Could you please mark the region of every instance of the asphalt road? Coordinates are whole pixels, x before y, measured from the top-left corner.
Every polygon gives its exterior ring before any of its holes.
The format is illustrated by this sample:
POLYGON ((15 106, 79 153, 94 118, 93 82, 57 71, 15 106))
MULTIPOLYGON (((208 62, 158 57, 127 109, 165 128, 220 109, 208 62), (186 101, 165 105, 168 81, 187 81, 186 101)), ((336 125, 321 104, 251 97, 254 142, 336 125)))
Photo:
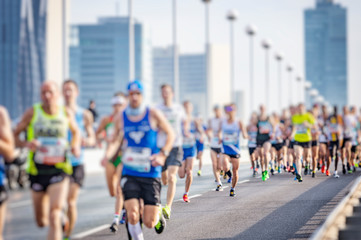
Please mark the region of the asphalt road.
MULTIPOLYGON (((337 179, 317 173, 317 177, 313 179, 309 176, 304 177, 304 183, 299 183, 293 180, 293 175, 288 173, 276 174, 266 182, 262 182, 259 177, 253 178, 247 160, 241 163, 239 184, 236 189, 237 196, 233 198, 229 197, 229 184, 224 183, 225 190, 221 192, 214 192, 215 186, 209 159, 203 169, 203 175, 199 177, 195 176, 190 192, 191 202, 187 204, 181 200, 184 189, 184 180, 179 180, 177 184, 177 190, 171 218, 167 223, 167 227, 161 235, 157 235, 153 229, 144 229, 145 239, 286 239, 307 239, 322 222, 347 192, 350 186, 360 172, 348 175, 342 175, 337 179)), ((127 239, 124 225, 120 226, 120 231, 114 235, 108 229, 113 217, 114 200, 108 196, 104 175, 100 173, 88 175, 85 186, 80 195, 79 204, 79 218, 72 239, 127 239)), ((47 229, 38 229, 34 223, 29 190, 12 192, 9 200, 6 224, 4 231, 4 239, 10 240, 45 239, 47 229)), ((165 202, 166 188, 162 188, 162 202, 165 202)))

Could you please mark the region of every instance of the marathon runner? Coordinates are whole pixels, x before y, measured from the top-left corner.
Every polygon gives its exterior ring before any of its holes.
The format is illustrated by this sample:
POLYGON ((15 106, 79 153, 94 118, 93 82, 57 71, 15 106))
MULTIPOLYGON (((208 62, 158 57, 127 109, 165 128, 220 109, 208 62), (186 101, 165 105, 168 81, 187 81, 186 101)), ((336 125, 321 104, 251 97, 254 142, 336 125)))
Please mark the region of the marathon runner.
MULTIPOLYGON (((329 158, 329 163, 333 158, 335 162, 335 167, 334 176, 335 178, 339 178, 338 172, 337 171, 339 158, 338 153, 340 145, 341 134, 342 130, 342 122, 341 118, 338 114, 338 110, 337 106, 334 106, 334 111, 332 115, 328 118, 326 125, 327 125, 328 135, 329 158)), ((326 175, 330 177, 330 172, 326 170, 326 175)))
MULTIPOLYGON (((167 194, 167 201, 166 205, 162 209, 163 214, 166 219, 170 219, 172 205, 176 189, 177 175, 179 169, 182 165, 183 154, 183 150, 182 146, 183 142, 182 130, 184 122, 185 117, 185 113, 183 107, 179 104, 173 102, 174 95, 174 91, 170 85, 164 84, 166 85, 162 85, 161 90, 163 101, 164 102, 157 107, 160 111, 162 111, 168 121, 172 127, 176 137, 174 142, 173 147, 168 156, 162 169, 162 181, 164 185, 168 185, 167 194)), ((162 131, 158 133, 158 139, 157 144, 159 148, 165 145, 167 138, 166 133, 162 131)))
POLYGON ((30 151, 28 159, 28 172, 30 176, 33 203, 37 225, 42 228, 49 225, 48 240, 58 240, 62 239, 62 230, 61 221, 62 209, 64 209, 68 193, 69 181, 69 177, 72 173, 72 166, 70 160, 67 156, 68 149, 70 144, 72 154, 79 159, 80 153, 81 137, 72 111, 58 104, 60 93, 59 88, 55 82, 47 81, 41 85, 41 103, 36 104, 25 112, 15 131, 15 137, 20 147, 27 147, 30 151), (21 141, 18 134, 27 129, 27 141, 21 141), (68 133, 70 129, 72 136, 71 143, 69 142, 68 133))
MULTIPOLYGON (((222 153, 224 159, 231 162, 232 166, 232 172, 233 174, 231 187, 230 192, 230 197, 234 197, 236 195, 235 190, 239 177, 238 172, 239 167, 240 163, 241 152, 239 142, 240 132, 242 132, 244 140, 248 138, 246 127, 244 126, 242 122, 236 119, 236 105, 233 103, 225 106, 226 117, 223 121, 222 126, 222 153)), ((218 137, 221 139, 221 136, 218 137)))
POLYGON ((360 142, 361 138, 360 122, 358 116, 357 117, 356 107, 352 106, 350 110, 350 114, 354 116, 356 121, 356 124, 352 131, 352 139, 351 156, 351 160, 353 165, 353 169, 354 173, 356 171, 356 167, 358 167, 358 163, 356 161, 357 153, 357 149, 360 142))
POLYGON ((346 165, 347 167, 347 171, 350 175, 353 172, 352 167, 354 167, 354 165, 351 156, 352 141, 357 125, 357 119, 355 115, 354 114, 350 114, 348 106, 344 106, 343 109, 343 141, 341 149, 342 152, 341 157, 343 161, 343 172, 346 172, 346 165))
MULTIPOLYGON (((92 115, 90 111, 82 108, 77 105, 77 98, 79 94, 78 86, 76 82, 72 80, 66 80, 63 84, 63 95, 65 102, 66 107, 73 112, 78 127, 80 131, 82 147, 90 147, 95 145, 95 134, 93 128, 93 119, 92 115)), ((67 214, 69 222, 69 226, 65 232, 65 236, 64 240, 69 239, 70 236, 74 228, 77 217, 77 202, 78 198, 79 190, 83 185, 85 175, 84 164, 84 154, 82 150, 79 158, 72 155, 69 156, 72 164, 73 169, 73 173, 70 177, 70 182, 69 191, 67 199, 68 209, 67 214)), ((70 143, 72 136, 70 130, 68 135, 70 143)))
POLYGON ((320 115, 319 116, 317 121, 320 129, 319 140, 320 145, 319 146, 319 154, 321 173, 325 174, 327 169, 329 173, 330 162, 331 163, 328 158, 327 143, 327 136, 328 136, 326 123, 328 118, 328 116, 327 107, 323 104, 321 108, 322 110, 322 114, 320 115))
POLYGON ((297 170, 296 177, 299 182, 303 181, 301 173, 302 164, 301 159, 307 160, 308 163, 311 157, 311 152, 312 140, 311 129, 314 128, 315 120, 311 113, 306 112, 306 107, 302 103, 298 105, 298 109, 297 114, 292 116, 292 121, 293 127, 292 136, 295 140, 294 149, 296 157, 295 161, 297 170))
POLYGON ((258 173, 259 164, 258 163, 258 155, 256 150, 257 148, 257 140, 256 142, 257 134, 257 122, 258 122, 256 113, 253 113, 251 116, 250 123, 247 127, 248 139, 248 146, 251 164, 253 171, 253 177, 255 177, 258 173))
POLYGON ((110 196, 116 198, 115 204, 114 217, 112 223, 110 227, 110 231, 115 233, 118 231, 118 227, 119 223, 124 223, 125 214, 124 210, 122 213, 123 203, 123 199, 122 194, 119 183, 121 176, 122 166, 121 161, 121 157, 119 154, 119 150, 120 142, 118 142, 120 137, 119 135, 120 133, 115 131, 114 126, 114 118, 120 115, 124 110, 127 105, 127 101, 126 97, 123 93, 119 92, 113 95, 111 102, 113 110, 111 115, 107 116, 102 119, 98 128, 96 134, 98 141, 102 140, 104 131, 105 131, 105 139, 107 146, 104 157, 102 159, 101 163, 104 168, 105 166, 107 184, 110 196), (118 149, 114 152, 110 149, 110 145, 118 147, 118 149), (109 155, 109 151, 112 155, 109 155))
POLYGON ((185 186, 185 192, 183 195, 183 199, 186 203, 190 202, 188 196, 189 190, 193 180, 193 175, 192 171, 193 169, 193 165, 196 155, 196 141, 195 136, 197 132, 202 134, 203 130, 199 122, 194 120, 192 116, 193 106, 191 102, 185 101, 183 104, 186 115, 184 124, 183 133, 183 158, 182 165, 179 169, 178 174, 181 179, 186 177, 185 186))
MULTIPOLYGON (((286 164, 284 156, 286 156, 287 150, 284 146, 285 146, 284 141, 284 126, 281 122, 279 117, 276 113, 272 113, 272 120, 275 124, 275 135, 274 133, 273 138, 271 141, 272 145, 272 149, 275 154, 274 155, 273 160, 277 159, 277 169, 278 173, 282 173, 282 166, 286 166, 286 164)), ((274 172, 273 166, 271 169, 271 173, 273 176, 274 172)))
POLYGON ((261 105, 260 108, 260 115, 258 116, 257 129, 257 150, 261 160, 262 178, 263 181, 266 181, 269 177, 268 169, 271 158, 271 145, 270 141, 275 132, 275 125, 272 120, 267 115, 265 106, 261 105))
MULTIPOLYGON (((311 151, 312 159, 312 178, 315 178, 316 171, 319 158, 319 152, 320 146, 319 148, 320 143, 319 140, 321 133, 320 129, 319 116, 319 108, 317 104, 316 104, 312 107, 312 111, 311 114, 312 114, 315 121, 314 127, 311 130, 312 141, 311 145, 312 149, 311 151)), ((306 167, 305 169, 305 175, 307 175, 308 171, 306 173, 306 167)))
POLYGON ((222 121, 223 121, 221 109, 217 104, 213 109, 214 110, 214 114, 215 116, 209 120, 208 127, 206 131, 209 140, 211 151, 210 150, 211 155, 212 165, 216 183, 217 184, 216 191, 222 191, 222 185, 220 177, 220 173, 222 168, 221 147, 219 136, 221 131, 222 121))
POLYGON ((160 207, 161 177, 161 171, 164 164, 171 151, 175 137, 171 126, 168 121, 161 112, 145 105, 143 101, 143 94, 144 90, 141 82, 136 80, 128 84, 129 105, 119 118, 120 131, 124 133, 123 148, 123 169, 121 182, 121 186, 124 196, 124 203, 127 214, 127 228, 130 239, 143 239, 143 235, 140 220, 141 219, 145 226, 149 228, 154 228, 159 235, 163 231, 166 223, 160 207), (162 130, 167 136, 164 146, 160 150, 157 146, 157 130, 162 130), (141 212, 140 200, 144 201, 144 210, 141 212))
POLYGON ((195 121, 197 121, 197 124, 201 126, 202 131, 201 132, 197 131, 195 135, 196 139, 196 158, 199 162, 199 169, 197 173, 198 176, 201 176, 201 172, 203 160, 203 155, 204 147, 205 135, 206 127, 204 126, 202 118, 200 116, 195 119, 195 121))
POLYGON ((13 136, 11 128, 11 122, 7 110, 2 106, 0 106, 0 240, 3 240, 3 232, 6 214, 6 202, 8 198, 8 194, 5 186, 6 180, 5 182, 6 177, 5 168, 5 162, 12 162, 14 159, 14 149, 15 149, 13 136))

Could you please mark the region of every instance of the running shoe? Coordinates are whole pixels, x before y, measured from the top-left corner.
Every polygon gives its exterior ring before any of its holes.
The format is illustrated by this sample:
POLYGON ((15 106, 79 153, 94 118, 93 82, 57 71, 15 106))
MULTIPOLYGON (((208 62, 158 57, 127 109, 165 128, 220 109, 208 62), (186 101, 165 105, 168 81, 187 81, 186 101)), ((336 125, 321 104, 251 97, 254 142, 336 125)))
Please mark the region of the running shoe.
POLYGON ((308 175, 309 168, 308 167, 308 166, 305 166, 304 173, 304 175, 308 175))
POLYGON ((216 191, 223 191, 222 185, 220 184, 218 184, 216 188, 216 191))
POLYGON ((183 197, 184 202, 189 203, 190 202, 187 194, 184 194, 183 197))
POLYGON ((338 176, 337 172, 334 172, 333 177, 335 178, 339 178, 339 174, 338 176))
POLYGON ((223 175, 223 179, 227 179, 227 174, 225 172, 223 175))
POLYGON ((201 176, 201 170, 198 170, 197 175, 200 176, 201 176))
POLYGON ((279 167, 278 170, 279 175, 281 173, 281 169, 283 168, 279 167))
POLYGON ((318 172, 321 168, 321 165, 319 161, 317 164, 317 166, 318 172))
POLYGON ((343 171, 342 169, 343 174, 346 174, 346 167, 343 163, 343 171))
POLYGON ((257 174, 257 172, 255 171, 253 171, 253 176, 254 178, 257 174))
POLYGON ((109 228, 112 233, 117 233, 118 229, 118 224, 115 222, 113 222, 109 228))
POLYGON ((269 172, 267 171, 265 171, 266 178, 269 179, 270 177, 269 176, 269 172))
POLYGON ((358 165, 360 164, 356 163, 354 165, 356 168, 360 166, 358 165))
POLYGON ((287 173, 288 169, 285 165, 283 168, 285 173, 286 171, 287 173))
POLYGON ((232 177, 230 177, 227 182, 230 183, 232 182, 232 177))
POLYGON ((231 189, 230 192, 230 197, 234 197, 236 194, 234 189, 231 189))
POLYGON ((123 209, 122 213, 123 211, 122 216, 119 222, 121 224, 125 224, 126 216, 126 211, 124 210, 123 209))
POLYGON ((321 173, 323 173, 324 175, 326 167, 324 164, 321 169, 321 173))
POLYGON ((220 172, 220 176, 223 176, 224 175, 224 171, 222 169, 220 172))
POLYGON ((315 178, 315 172, 313 170, 312 174, 312 178, 315 178))
POLYGON ((326 170, 326 176, 330 176, 330 171, 328 170, 326 170))
POLYGON ((164 205, 166 206, 162 208, 162 212, 165 219, 169 220, 170 219, 171 211, 171 210, 168 205, 164 205))
POLYGON ((158 222, 154 228, 157 234, 161 234, 164 230, 166 226, 166 221, 162 213, 162 211, 160 208, 159 215, 159 220, 158 222))
POLYGON ((297 177, 298 182, 303 182, 302 176, 298 174, 296 174, 296 179, 297 177))
POLYGON ((353 172, 356 172, 356 168, 357 167, 353 166, 353 172))
POLYGON ((262 172, 262 181, 266 181, 267 179, 265 172, 266 171, 262 172))
POLYGON ((274 174, 274 169, 272 167, 271 172, 272 177, 274 174))

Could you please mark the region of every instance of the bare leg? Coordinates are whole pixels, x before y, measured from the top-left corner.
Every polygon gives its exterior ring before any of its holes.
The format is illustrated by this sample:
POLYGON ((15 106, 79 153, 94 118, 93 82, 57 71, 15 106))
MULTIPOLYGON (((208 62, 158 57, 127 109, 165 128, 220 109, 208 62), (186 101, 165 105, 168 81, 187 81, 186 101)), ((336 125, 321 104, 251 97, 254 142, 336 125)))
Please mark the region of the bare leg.
POLYGON ((186 166, 185 164, 186 177, 185 192, 187 192, 188 193, 193 180, 193 171, 192 173, 193 168, 194 158, 189 158, 185 160, 186 166))
POLYGON ((67 201, 68 206, 68 210, 67 214, 69 221, 69 227, 65 233, 65 236, 70 237, 71 234, 74 228, 77 218, 77 203, 80 186, 76 183, 71 183, 70 186, 67 201))
POLYGON ((176 185, 177 179, 176 175, 179 169, 179 167, 177 166, 169 166, 167 172, 168 170, 168 181, 167 200, 167 204, 171 209, 173 201, 176 189, 176 185))

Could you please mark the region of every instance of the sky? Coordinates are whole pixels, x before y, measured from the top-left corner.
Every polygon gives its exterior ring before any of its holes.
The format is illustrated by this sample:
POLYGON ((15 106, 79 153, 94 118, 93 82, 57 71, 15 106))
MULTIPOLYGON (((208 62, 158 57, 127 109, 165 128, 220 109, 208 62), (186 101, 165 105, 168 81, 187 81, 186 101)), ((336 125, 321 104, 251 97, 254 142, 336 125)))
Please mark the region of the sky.
MULTIPOLYGON (((255 79, 258 93, 256 103, 265 102, 264 86, 265 72, 264 68, 265 54, 261 46, 262 39, 272 39, 270 70, 271 81, 277 81, 277 66, 273 56, 277 52, 281 52, 285 55, 283 76, 284 82, 287 77, 285 68, 287 64, 291 64, 295 67, 294 76, 304 77, 304 37, 303 12, 305 8, 314 8, 316 0, 212 0, 210 6, 210 33, 211 43, 220 44, 228 44, 230 40, 229 34, 230 30, 229 23, 226 19, 227 12, 231 9, 236 9, 239 13, 239 17, 235 23, 235 70, 236 88, 249 92, 249 39, 245 33, 246 26, 250 24, 257 26, 258 31, 254 41, 255 51, 255 79)), ((350 104, 361 106, 361 13, 361 0, 336 0, 335 1, 348 9, 348 100, 350 104)), ((204 38, 205 10, 203 0, 178 0, 178 39, 181 53, 200 53, 204 51, 204 38)), ((153 46, 164 47, 172 44, 172 0, 133 0, 133 9, 135 18, 145 24, 150 28, 153 46)), ((87 23, 95 23, 98 17, 113 16, 117 14, 117 4, 119 15, 127 15, 127 0, 71 0, 71 13, 70 20, 72 24, 87 23)), ((277 108, 277 88, 272 88, 271 108, 277 108)))

